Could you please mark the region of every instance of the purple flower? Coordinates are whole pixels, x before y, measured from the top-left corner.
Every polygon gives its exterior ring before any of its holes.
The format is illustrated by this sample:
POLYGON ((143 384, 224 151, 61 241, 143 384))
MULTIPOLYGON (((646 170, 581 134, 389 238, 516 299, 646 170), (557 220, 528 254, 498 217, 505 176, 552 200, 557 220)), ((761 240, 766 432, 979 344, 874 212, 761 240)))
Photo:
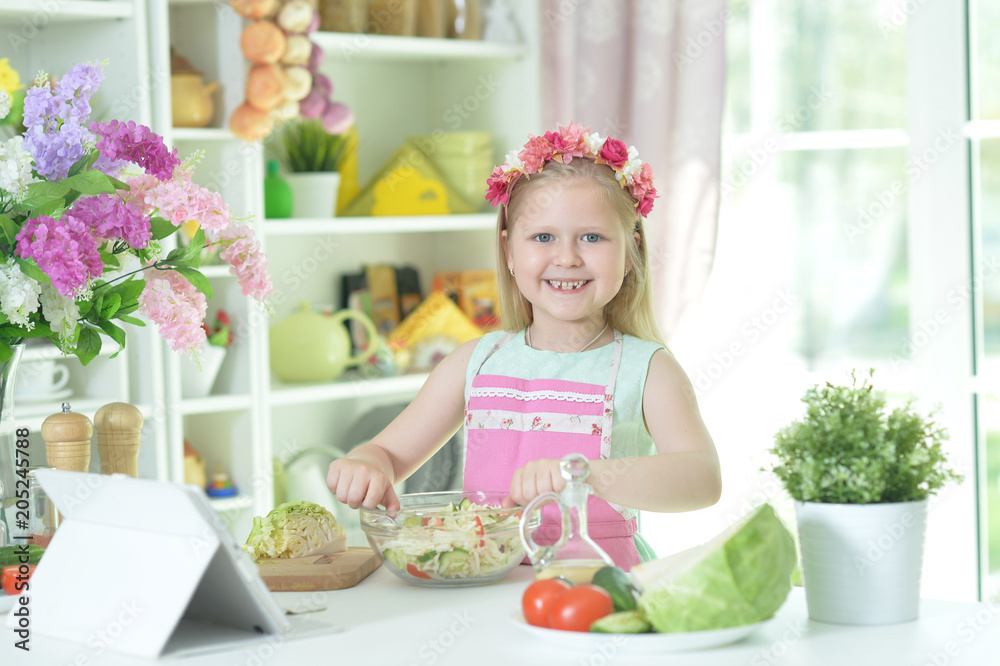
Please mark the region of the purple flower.
POLYGON ((98 277, 102 274, 103 266, 97 241, 90 232, 90 226, 65 212, 58 221, 44 215, 28 219, 17 234, 17 255, 26 259, 33 259, 51 280, 52 284, 61 295, 72 298, 87 285, 89 279, 98 277))
POLYGON ((92 135, 84 128, 74 122, 66 122, 56 130, 46 133, 40 125, 29 126, 24 135, 23 148, 34 157, 35 168, 40 176, 52 182, 67 178, 71 166, 86 154, 88 145, 92 140, 92 135))
POLYGON ((153 132, 146 126, 138 125, 133 121, 124 122, 113 120, 108 123, 92 122, 89 129, 99 136, 97 148, 108 161, 123 159, 140 166, 148 173, 155 176, 162 181, 170 180, 176 167, 180 164, 175 147, 171 152, 165 145, 161 137, 153 132))
POLYGON ((99 239, 122 238, 132 247, 140 249, 146 247, 151 239, 151 226, 149 218, 144 216, 136 204, 124 202, 116 195, 101 194, 94 196, 78 199, 66 213, 88 225, 99 239))
POLYGON ((104 77, 104 69, 102 64, 78 63, 63 76, 55 87, 54 95, 61 105, 59 117, 64 120, 82 124, 88 120, 91 112, 90 99, 100 86, 104 77))

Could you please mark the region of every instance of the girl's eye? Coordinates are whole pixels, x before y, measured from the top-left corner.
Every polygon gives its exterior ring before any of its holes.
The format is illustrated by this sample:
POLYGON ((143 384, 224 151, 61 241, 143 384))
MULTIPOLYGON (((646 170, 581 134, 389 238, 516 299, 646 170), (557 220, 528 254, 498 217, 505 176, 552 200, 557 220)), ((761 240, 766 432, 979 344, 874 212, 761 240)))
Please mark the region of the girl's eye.
POLYGON ((587 234, 583 237, 588 242, 595 243, 601 240, 602 237, 598 234, 593 233, 587 234))
POLYGON ((534 239, 540 242, 544 243, 552 241, 552 236, 547 233, 541 233, 534 236, 534 239))

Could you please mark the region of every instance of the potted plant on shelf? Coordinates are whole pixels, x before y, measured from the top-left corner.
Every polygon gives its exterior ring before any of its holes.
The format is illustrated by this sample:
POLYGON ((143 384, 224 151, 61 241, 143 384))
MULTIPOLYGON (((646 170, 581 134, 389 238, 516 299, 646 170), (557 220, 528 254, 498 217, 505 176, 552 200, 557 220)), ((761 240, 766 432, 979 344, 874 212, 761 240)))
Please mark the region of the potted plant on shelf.
POLYGON ((325 128, 321 120, 297 119, 286 122, 282 127, 276 149, 285 168, 285 179, 291 189, 292 201, 292 216, 296 218, 332 218, 336 214, 338 193, 341 181, 340 168, 347 147, 354 135, 351 129, 339 134, 331 134, 325 128))
POLYGON ((912 402, 888 412, 885 399, 869 383, 870 374, 859 382, 854 372, 851 385, 812 386, 805 392, 806 415, 777 432, 771 451, 780 461, 771 469, 795 501, 809 617, 822 622, 874 625, 909 621, 917 618, 928 499, 949 482, 963 479, 947 467, 942 444, 948 436, 943 428, 912 410, 912 402))

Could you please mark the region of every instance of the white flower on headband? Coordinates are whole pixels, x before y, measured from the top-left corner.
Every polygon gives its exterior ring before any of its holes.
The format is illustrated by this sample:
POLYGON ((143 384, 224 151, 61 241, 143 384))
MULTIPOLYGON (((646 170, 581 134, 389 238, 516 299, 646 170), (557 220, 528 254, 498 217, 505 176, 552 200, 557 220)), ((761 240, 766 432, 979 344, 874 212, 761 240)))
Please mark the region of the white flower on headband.
POLYGON ((592 154, 597 155, 603 146, 607 138, 603 138, 596 132, 584 135, 584 140, 587 145, 589 150, 592 154))
POLYGON ((517 171, 524 173, 524 166, 522 161, 518 155, 517 151, 509 151, 505 158, 505 163, 503 166, 504 172, 517 171))

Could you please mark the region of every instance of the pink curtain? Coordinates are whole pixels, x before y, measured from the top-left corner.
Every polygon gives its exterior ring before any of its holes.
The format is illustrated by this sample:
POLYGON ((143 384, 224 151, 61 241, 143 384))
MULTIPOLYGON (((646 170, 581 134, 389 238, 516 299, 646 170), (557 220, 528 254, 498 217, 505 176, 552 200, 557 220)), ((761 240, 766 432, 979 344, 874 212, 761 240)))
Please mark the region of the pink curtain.
POLYGON ((657 317, 668 343, 696 311, 711 269, 715 250, 720 188, 720 143, 725 72, 724 28, 728 18, 724 0, 542 0, 542 113, 546 129, 575 120, 638 148, 640 159, 651 164, 660 196, 646 221, 654 279, 657 317))

